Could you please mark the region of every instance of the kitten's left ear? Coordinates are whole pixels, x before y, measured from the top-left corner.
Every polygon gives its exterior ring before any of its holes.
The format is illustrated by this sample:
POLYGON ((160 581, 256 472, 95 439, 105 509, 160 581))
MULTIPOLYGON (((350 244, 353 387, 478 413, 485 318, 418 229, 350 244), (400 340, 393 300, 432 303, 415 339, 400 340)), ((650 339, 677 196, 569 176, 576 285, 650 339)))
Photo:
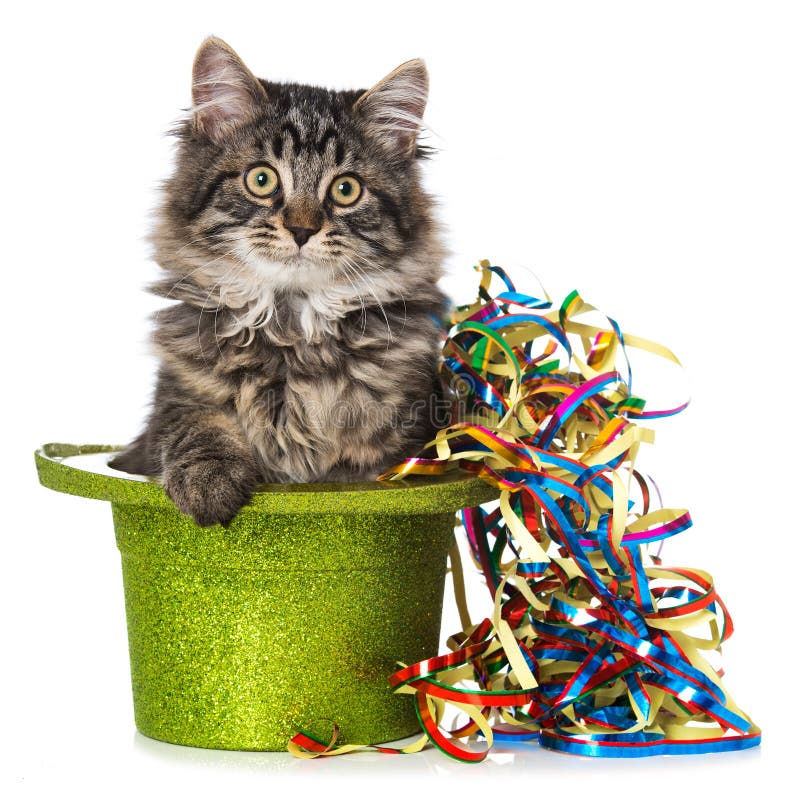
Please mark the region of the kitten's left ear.
POLYGON ((237 125, 252 120, 267 101, 267 93, 262 85, 246 66, 232 48, 219 38, 210 37, 202 43, 195 57, 192 78, 192 96, 194 107, 194 120, 196 128, 217 144, 221 146, 228 132, 237 125))
POLYGON ((358 98, 353 107, 354 112, 366 122, 367 130, 382 142, 392 153, 403 158, 411 158, 416 154, 417 140, 428 95, 428 74, 424 61, 416 58, 401 65, 358 98))

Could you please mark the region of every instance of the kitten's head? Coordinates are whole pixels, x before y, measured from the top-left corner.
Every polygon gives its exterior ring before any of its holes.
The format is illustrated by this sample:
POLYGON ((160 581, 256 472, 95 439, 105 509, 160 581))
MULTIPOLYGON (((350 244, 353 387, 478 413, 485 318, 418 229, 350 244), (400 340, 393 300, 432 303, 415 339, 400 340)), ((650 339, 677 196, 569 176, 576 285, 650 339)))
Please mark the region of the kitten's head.
POLYGON ((376 296, 383 302, 424 281, 436 282, 441 254, 430 212, 431 200, 421 189, 417 161, 424 153, 417 140, 427 96, 428 75, 420 59, 403 64, 367 91, 336 91, 296 84, 278 84, 256 79, 232 49, 219 39, 209 38, 202 45, 193 64, 193 112, 178 128, 179 144, 175 174, 168 181, 154 241, 158 262, 182 282, 179 295, 248 310, 251 324, 269 314, 277 296, 303 295, 331 312, 376 296))

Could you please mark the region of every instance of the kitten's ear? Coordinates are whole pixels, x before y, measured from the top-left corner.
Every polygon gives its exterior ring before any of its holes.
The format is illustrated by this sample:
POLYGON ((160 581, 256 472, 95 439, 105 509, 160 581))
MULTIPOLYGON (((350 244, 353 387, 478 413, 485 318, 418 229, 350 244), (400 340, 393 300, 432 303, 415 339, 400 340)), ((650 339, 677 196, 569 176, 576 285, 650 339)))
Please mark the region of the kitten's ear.
POLYGON ((233 50, 220 38, 210 37, 203 42, 196 55, 193 67, 192 92, 194 120, 196 128, 217 144, 222 144, 226 135, 233 127, 253 119, 268 100, 266 91, 233 50))
POLYGON ((354 112, 366 122, 368 131, 381 140, 391 152, 404 158, 411 158, 416 154, 417 140, 428 95, 428 74, 424 61, 416 59, 404 63, 359 97, 354 105, 354 112))

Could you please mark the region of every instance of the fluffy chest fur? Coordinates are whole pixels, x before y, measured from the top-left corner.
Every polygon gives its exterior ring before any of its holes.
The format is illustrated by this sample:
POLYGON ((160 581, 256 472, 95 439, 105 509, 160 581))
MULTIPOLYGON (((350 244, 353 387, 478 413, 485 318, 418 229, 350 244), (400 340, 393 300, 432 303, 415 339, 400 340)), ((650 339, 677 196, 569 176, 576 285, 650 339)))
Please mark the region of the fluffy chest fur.
POLYGON ((373 478, 391 462, 412 454, 430 438, 435 427, 437 396, 435 380, 439 336, 429 311, 403 302, 376 308, 358 309, 328 323, 328 332, 308 340, 302 333, 308 322, 301 307, 293 310, 289 303, 259 329, 243 329, 235 337, 219 338, 220 327, 232 324, 231 311, 203 312, 182 303, 160 312, 155 340, 162 363, 162 391, 188 395, 206 407, 232 412, 255 451, 264 480, 274 482, 373 478))

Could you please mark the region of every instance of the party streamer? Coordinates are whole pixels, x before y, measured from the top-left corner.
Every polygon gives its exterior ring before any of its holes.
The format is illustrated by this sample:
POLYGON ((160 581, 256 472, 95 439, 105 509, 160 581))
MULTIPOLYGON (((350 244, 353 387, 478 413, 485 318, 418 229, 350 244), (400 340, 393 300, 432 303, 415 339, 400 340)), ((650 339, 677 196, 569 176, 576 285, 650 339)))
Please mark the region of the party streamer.
MULTIPOLYGON (((483 761, 494 741, 535 739, 546 748, 587 756, 622 757, 731 751, 759 745, 760 730, 732 700, 705 654, 717 650, 733 631, 730 617, 706 571, 664 565, 658 553, 665 540, 692 526, 688 510, 656 507, 652 482, 634 467, 639 445, 653 441, 652 431, 636 422, 671 415, 686 407, 647 410, 645 400, 632 394, 631 347, 680 363, 666 347, 624 333, 610 317, 597 327, 584 319, 597 311, 573 291, 560 306, 518 292, 504 270, 483 260, 478 300, 458 310, 443 349, 442 379, 452 408, 451 423, 424 452, 387 472, 382 479, 441 473, 458 467, 472 472, 501 491, 499 503, 462 510, 461 518, 471 554, 495 600, 491 617, 473 625, 466 607, 457 546, 450 552, 462 630, 447 641, 452 652, 398 669, 389 679, 394 691, 413 695, 424 736, 406 748, 368 746, 382 752, 417 752, 430 741, 448 755, 466 762, 483 761), (467 721, 450 731, 442 724, 448 707, 464 712, 467 721), (503 282, 503 292, 490 294, 493 277, 503 282)), ((327 742, 303 730, 290 741, 289 752, 304 758, 343 754, 366 746, 336 744, 337 729, 327 742)))

